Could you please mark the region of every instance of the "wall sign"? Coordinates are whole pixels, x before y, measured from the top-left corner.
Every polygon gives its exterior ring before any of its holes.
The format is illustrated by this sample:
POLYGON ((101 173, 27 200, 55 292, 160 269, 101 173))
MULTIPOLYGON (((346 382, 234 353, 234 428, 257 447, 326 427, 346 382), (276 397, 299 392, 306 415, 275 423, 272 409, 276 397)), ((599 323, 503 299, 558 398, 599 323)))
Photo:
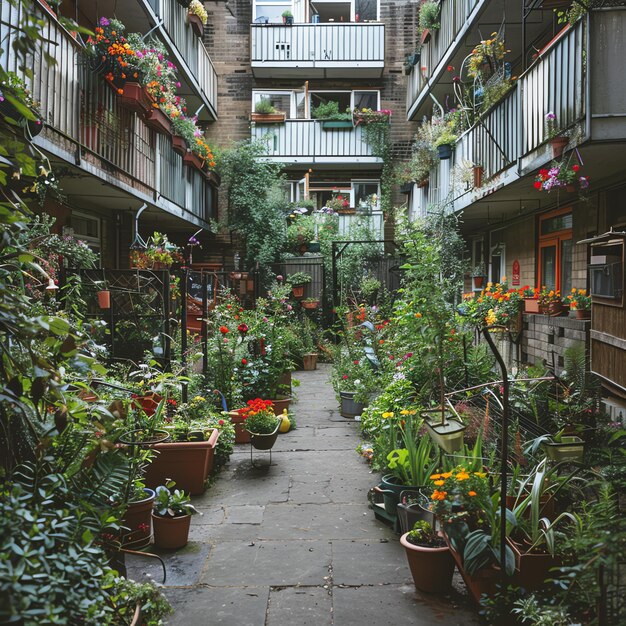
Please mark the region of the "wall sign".
POLYGON ((515 259, 512 266, 512 286, 520 286, 520 277, 521 273, 519 260, 515 259))

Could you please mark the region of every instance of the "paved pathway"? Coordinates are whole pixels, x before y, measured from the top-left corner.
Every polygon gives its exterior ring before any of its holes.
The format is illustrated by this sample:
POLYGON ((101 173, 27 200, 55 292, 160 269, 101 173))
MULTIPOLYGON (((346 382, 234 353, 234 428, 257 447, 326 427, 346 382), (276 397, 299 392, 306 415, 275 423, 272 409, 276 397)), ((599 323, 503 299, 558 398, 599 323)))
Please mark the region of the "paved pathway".
MULTIPOLYGON (((455 591, 450 596, 438 597, 416 593, 398 536, 375 518, 367 502, 367 491, 378 481, 355 451, 359 438, 358 423, 341 417, 328 378, 329 366, 322 365, 317 371, 295 373, 301 381, 295 410, 297 429, 280 436, 274 448, 272 467, 267 467, 268 453, 255 451, 255 464, 264 464, 260 470, 250 466, 249 445, 238 445, 229 465, 205 494, 192 501, 205 514, 193 517, 189 545, 181 551, 165 556, 168 572, 166 592, 176 611, 167 623, 172 626, 332 626, 405 624, 422 626, 478 624, 477 617, 464 596, 455 591)), ((151 574, 158 582, 159 570, 143 560, 130 564, 129 575, 151 574)))

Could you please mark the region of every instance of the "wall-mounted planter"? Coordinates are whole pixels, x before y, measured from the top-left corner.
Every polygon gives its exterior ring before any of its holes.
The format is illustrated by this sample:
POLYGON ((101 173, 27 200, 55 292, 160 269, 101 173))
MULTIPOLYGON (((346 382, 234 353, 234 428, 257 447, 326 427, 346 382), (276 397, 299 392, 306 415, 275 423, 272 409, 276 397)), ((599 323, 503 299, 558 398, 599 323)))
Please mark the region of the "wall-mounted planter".
POLYGON ((136 113, 141 114, 148 112, 152 107, 152 100, 144 87, 135 82, 126 82, 121 88, 123 94, 119 94, 120 102, 124 107, 136 113))
POLYGON ((558 136, 550 139, 550 143, 552 150, 553 157, 557 158, 561 157, 569 141, 569 138, 564 136, 558 136))
POLYGON ((447 160, 451 158, 452 154, 452 146, 449 144, 442 144, 437 147, 438 153, 440 160, 447 160))
POLYGON ((184 157, 187 152, 188 146, 186 140, 181 136, 177 135, 173 135, 172 140, 172 149, 179 154, 184 157))
POLYGON ((171 133, 171 122, 165 113, 158 108, 152 107, 145 115, 145 124, 157 132, 163 134, 167 134, 171 133))
POLYGON ((480 188, 482 185, 484 169, 482 166, 473 166, 473 183, 475 188, 480 188))
POLYGON ((562 436, 560 442, 545 442, 542 444, 548 458, 557 462, 566 461, 581 461, 584 453, 584 442, 580 437, 574 436, 562 436))
POLYGON ((351 120, 321 120, 321 126, 323 130, 337 130, 335 129, 351 130, 355 127, 351 120))
POLYGON ((20 127, 27 128, 31 137, 34 137, 40 133, 43 129, 43 122, 38 112, 30 109, 33 114, 37 119, 35 120, 29 120, 22 116, 12 104, 6 99, 0 102, 0 115, 4 118, 9 118, 18 123, 20 127))
POLYGON ((431 38, 431 33, 429 29, 424 29, 421 34, 420 38, 421 44, 425 44, 429 42, 431 38))
POLYGON ((418 188, 424 188, 428 186, 429 185, 429 181, 428 179, 424 179, 426 180, 420 181, 417 184, 418 188))
POLYGON ((255 123, 264 124, 268 124, 285 123, 286 114, 284 112, 280 112, 264 114, 255 112, 251 114, 251 121, 255 123))
POLYGON ((204 33, 204 25, 200 17, 192 13, 188 13, 187 20, 192 29, 192 30, 197 37, 202 38, 204 33))
POLYGON ((183 163, 188 166, 193 167, 201 171, 204 171, 204 163, 202 159, 194 152, 188 150, 183 157, 183 163))
POLYGON ((539 303, 538 299, 532 298, 524 298, 524 312, 529 313, 535 314, 539 313, 539 303))
POLYGON ((405 194, 410 194, 414 183, 412 182, 408 182, 403 184, 400 187, 400 193, 405 194))

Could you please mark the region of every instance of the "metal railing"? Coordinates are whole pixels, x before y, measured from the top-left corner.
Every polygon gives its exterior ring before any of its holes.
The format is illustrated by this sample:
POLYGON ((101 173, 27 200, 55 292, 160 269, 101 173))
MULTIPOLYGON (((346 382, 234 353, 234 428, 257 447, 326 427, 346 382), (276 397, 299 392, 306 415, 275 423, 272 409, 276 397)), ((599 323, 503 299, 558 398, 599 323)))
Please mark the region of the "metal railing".
POLYGON ((407 97, 407 110, 409 110, 427 84, 429 80, 448 51, 455 43, 458 35, 477 5, 486 0, 452 0, 441 3, 441 9, 440 20, 441 28, 431 32, 431 38, 426 44, 422 45, 420 61, 413 69, 408 78, 407 97), (426 68, 423 72, 421 68, 426 68))
POLYGON ((151 7, 155 14, 163 20, 163 26, 181 55, 182 60, 187 64, 191 76, 195 77, 205 100, 210 103, 215 111, 217 111, 217 74, 209 55, 201 39, 194 35, 191 28, 187 23, 187 10, 180 4, 172 0, 146 0, 151 7))
POLYGON ((374 23, 326 24, 315 23, 311 24, 295 24, 291 26, 251 24, 251 63, 278 64, 289 62, 302 62, 309 63, 314 67, 322 67, 340 63, 384 63, 385 55, 385 28, 383 23, 374 23))
POLYGON ((338 129, 322 130, 322 122, 315 120, 300 120, 294 119, 279 125, 264 125, 254 124, 251 131, 253 139, 262 139, 266 141, 268 148, 267 156, 275 158, 296 159, 304 161, 317 161, 320 157, 330 162, 335 158, 339 160, 358 157, 369 157, 369 161, 378 161, 364 138, 362 126, 357 126, 353 129, 343 130, 338 129))
POLYGON ((18 69, 21 64, 11 45, 19 31, 22 6, 13 7, 7 0, 0 0, 0 34, 5 52, 0 59, 4 68, 17 74, 23 79, 30 90, 44 121, 54 132, 41 134, 74 155, 74 147, 70 148, 68 142, 79 144, 119 171, 119 181, 132 184, 128 176, 150 190, 159 190, 164 197, 203 220, 207 212, 208 184, 200 172, 186 172, 180 156, 172 151, 170 138, 158 135, 145 124, 142 118, 121 106, 118 97, 100 74, 93 70, 81 44, 50 15, 36 4, 33 8, 42 21, 41 38, 32 57, 25 64, 33 70, 34 79, 30 79, 18 69), (157 169, 157 148, 159 156, 157 169))

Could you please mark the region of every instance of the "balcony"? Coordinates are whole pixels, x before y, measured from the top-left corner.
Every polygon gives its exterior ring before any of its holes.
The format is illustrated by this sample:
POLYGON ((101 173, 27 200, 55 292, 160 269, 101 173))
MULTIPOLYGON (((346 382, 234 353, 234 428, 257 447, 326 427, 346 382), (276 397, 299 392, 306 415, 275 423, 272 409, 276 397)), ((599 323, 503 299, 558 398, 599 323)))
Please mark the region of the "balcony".
POLYGON ((303 23, 290 26, 267 24, 252 24, 251 29, 251 63, 254 76, 258 78, 298 78, 303 76, 310 78, 379 78, 383 73, 385 54, 385 28, 383 23, 303 23))
MULTIPOLYGON (((42 38, 32 63, 34 79, 22 76, 31 91, 46 124, 44 131, 33 141, 54 159, 68 163, 68 176, 62 180, 63 192, 77 205, 109 211, 113 208, 129 208, 129 196, 158 208, 169 214, 202 226, 206 226, 211 190, 209 184, 202 173, 183 166, 181 157, 172 151, 170 138, 159 135, 145 124, 141 117, 121 107, 118 98, 106 84, 102 76, 91 71, 86 61, 82 44, 47 12, 35 5, 34 10, 42 21, 42 38)), ((7 0, 0 0, 0 35, 3 39, 5 52, 1 59, 4 68, 19 74, 19 62, 11 46, 19 22, 20 8, 11 6, 7 0)))
POLYGON ((366 164, 382 167, 382 159, 373 155, 370 146, 364 141, 363 126, 358 126, 350 130, 330 129, 332 130, 322 130, 322 122, 315 120, 295 120, 286 120, 285 124, 268 126, 259 124, 252 125, 252 139, 263 139, 267 144, 267 158, 287 165, 318 166, 322 165, 351 167, 356 164, 366 164))

